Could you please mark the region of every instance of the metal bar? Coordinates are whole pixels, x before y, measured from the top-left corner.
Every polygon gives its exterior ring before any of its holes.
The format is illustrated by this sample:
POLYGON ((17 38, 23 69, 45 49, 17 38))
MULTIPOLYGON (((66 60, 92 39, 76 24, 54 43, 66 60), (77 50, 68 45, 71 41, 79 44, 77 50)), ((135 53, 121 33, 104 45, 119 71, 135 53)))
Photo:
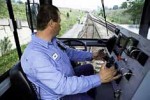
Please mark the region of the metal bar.
MULTIPOLYGON (((97 18, 98 20, 101 20, 101 21, 106 20, 103 18, 102 17, 97 17, 98 16, 92 15, 93 17, 97 18)), ((113 27, 113 28, 116 28, 116 26, 110 22, 106 21, 109 26, 113 27)), ((90 14, 91 15, 91 14, 90 14)))
POLYGON ((106 26, 107 35, 108 37, 108 31, 107 24, 105 11, 104 4, 104 0, 101 0, 103 10, 105 22, 106 26))
POLYGON ((33 24, 32 17, 30 4, 30 0, 27 0, 28 9, 29 13, 29 16, 31 28, 32 34, 34 31, 33 24))
POLYGON ((6 2, 9 14, 10 18, 12 21, 13 26, 14 30, 13 32, 16 45, 17 51, 19 58, 20 59, 22 54, 19 40, 17 31, 17 27, 16 22, 14 16, 13 10, 11 2, 11 0, 6 0, 6 2))
POLYGON ((105 19, 95 17, 94 15, 90 14, 89 13, 89 18, 93 21, 99 24, 100 24, 105 27, 110 30, 110 31, 115 32, 116 26, 111 23, 111 25, 109 22, 104 22, 103 20, 105 19), (106 27, 106 23, 107 23, 107 27, 106 27))

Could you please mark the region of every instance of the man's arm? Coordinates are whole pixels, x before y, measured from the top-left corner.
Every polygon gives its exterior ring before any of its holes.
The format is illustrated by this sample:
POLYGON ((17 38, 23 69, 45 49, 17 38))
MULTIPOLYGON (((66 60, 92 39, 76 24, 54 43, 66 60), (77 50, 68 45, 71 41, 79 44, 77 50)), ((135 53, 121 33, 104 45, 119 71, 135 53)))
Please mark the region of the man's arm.
POLYGON ((83 51, 75 49, 74 49, 67 47, 66 51, 68 56, 69 56, 70 60, 75 61, 91 61, 93 58, 93 53, 87 51, 83 51))
POLYGON ((104 60, 104 57, 106 56, 106 52, 105 54, 103 49, 102 49, 92 53, 87 51, 81 51, 74 49, 72 49, 68 47, 67 49, 67 53, 71 60, 76 61, 90 61, 94 59, 97 60, 104 60))
POLYGON ((93 53, 85 51, 83 51, 71 48, 63 43, 61 41, 57 40, 58 47, 62 50, 65 51, 70 59, 70 60, 75 61, 91 61, 93 58, 93 53))
POLYGON ((34 54, 39 56, 37 57, 35 57, 33 62, 32 60, 32 66, 36 71, 36 75, 37 80, 46 86, 54 91, 55 93, 65 95, 80 93, 82 93, 88 91, 88 90, 97 86, 101 84, 100 80, 100 76, 97 74, 98 75, 84 76, 79 77, 75 76, 69 76, 71 77, 66 76, 61 72, 58 70, 56 65, 53 60, 51 60, 45 55, 39 52, 37 52, 34 54))
POLYGON ((70 60, 75 61, 90 61, 94 59, 98 59, 96 60, 100 59, 98 60, 103 60, 103 57, 107 55, 105 54, 103 49, 101 50, 96 51, 98 52, 94 52, 92 53, 87 51, 83 51, 71 48, 65 45, 65 44, 58 40, 59 41, 57 41, 59 46, 62 50, 63 47, 64 49, 67 53, 68 57, 69 55, 70 60))

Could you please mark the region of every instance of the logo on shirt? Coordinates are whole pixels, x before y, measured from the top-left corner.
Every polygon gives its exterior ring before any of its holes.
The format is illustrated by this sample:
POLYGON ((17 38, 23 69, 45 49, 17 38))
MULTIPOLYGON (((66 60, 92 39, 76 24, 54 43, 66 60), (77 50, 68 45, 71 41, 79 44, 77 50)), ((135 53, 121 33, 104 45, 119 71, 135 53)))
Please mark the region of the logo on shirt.
POLYGON ((58 54, 56 53, 55 52, 52 56, 55 61, 58 57, 58 54))

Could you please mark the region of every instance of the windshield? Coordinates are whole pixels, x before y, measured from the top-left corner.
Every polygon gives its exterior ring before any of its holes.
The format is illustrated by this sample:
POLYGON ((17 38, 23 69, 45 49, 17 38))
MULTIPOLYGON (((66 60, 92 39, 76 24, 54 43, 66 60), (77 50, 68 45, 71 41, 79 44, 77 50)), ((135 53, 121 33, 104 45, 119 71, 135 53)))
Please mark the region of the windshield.
MULTIPOLYGON (((105 25, 100 25, 100 23, 97 23, 88 19, 89 14, 97 18, 98 19, 102 20, 104 22, 101 24, 105 24, 104 15, 104 11, 102 7, 102 2, 100 1, 104 1, 104 5, 105 11, 106 21, 110 22, 111 25, 119 26, 120 27, 130 31, 136 34, 139 34, 139 27, 142 13, 144 2, 146 0, 88 0, 88 2, 85 0, 63 0, 65 1, 59 0, 53 0, 53 4, 57 6, 58 6, 61 11, 62 15, 61 14, 62 22, 62 29, 60 32, 60 33, 59 37, 72 38, 78 38, 76 37, 83 38, 108 38, 115 34, 111 31, 106 29, 105 25), (73 30, 68 30, 71 29, 73 30)), ((150 39, 149 35, 147 38, 150 39)), ((109 28, 109 24, 108 22, 108 26, 109 28)))
MULTIPOLYGON (((58 36, 60 38, 82 38, 107 39, 114 35, 113 28, 117 26, 119 26, 136 34, 140 33, 139 32, 139 27, 142 11, 144 0, 104 0, 104 2, 106 20, 105 22, 104 15, 104 10, 103 10, 101 1, 103 1, 103 0, 87 0, 74 0, 53 0, 53 4, 58 7, 59 7, 61 14, 61 30, 58 36), (106 25, 109 29, 105 28, 106 25), (106 24, 107 21, 107 26, 106 24)), ((4 0, 0 0, 0 35, 1 33, 0 40, 0 74, 4 73, 18 61, 16 46, 15 41, 13 35, 13 29, 11 19, 10 21, 6 3, 4 0)), ((12 4, 15 18, 17 23, 17 30, 20 43, 22 50, 23 51, 27 44, 30 42, 32 33, 30 29, 29 17, 29 13, 27 9, 28 9, 27 4, 24 2, 28 2, 25 0, 12 0, 12 4)), ((34 1, 30 0, 31 2, 30 7, 31 5, 32 16, 33 14, 32 19, 34 26, 34 31, 36 31, 36 15, 38 10, 38 6, 39 0, 33 0, 38 4, 33 5, 34 1)), ((150 39, 150 30, 147 38, 150 39)))

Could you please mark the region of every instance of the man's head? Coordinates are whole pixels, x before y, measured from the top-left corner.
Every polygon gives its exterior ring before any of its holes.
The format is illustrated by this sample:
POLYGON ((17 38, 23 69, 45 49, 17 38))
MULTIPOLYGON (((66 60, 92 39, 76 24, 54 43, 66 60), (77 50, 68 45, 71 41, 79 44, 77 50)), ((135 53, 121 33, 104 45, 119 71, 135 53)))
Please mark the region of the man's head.
POLYGON ((60 24, 61 19, 60 18, 60 13, 58 8, 52 5, 42 5, 39 10, 37 17, 37 29, 38 31, 42 31, 46 29, 50 30, 51 34, 52 35, 54 36, 58 35, 59 32, 61 28, 59 27, 61 27, 60 24))

